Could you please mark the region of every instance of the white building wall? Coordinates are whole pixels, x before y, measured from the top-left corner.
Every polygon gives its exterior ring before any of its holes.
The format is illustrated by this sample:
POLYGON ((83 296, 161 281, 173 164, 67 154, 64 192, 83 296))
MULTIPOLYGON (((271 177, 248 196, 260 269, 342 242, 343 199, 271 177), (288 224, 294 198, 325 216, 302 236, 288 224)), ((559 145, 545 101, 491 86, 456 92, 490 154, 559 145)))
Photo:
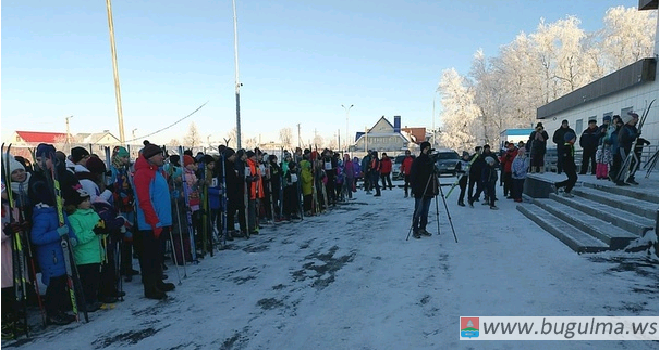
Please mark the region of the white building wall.
MULTIPOLYGON (((559 128, 563 119, 568 120, 570 127, 574 129, 579 136, 588 126, 588 119, 591 117, 597 117, 598 125, 602 125, 602 120, 604 114, 611 113, 614 115, 622 115, 622 109, 630 107, 641 117, 644 113, 648 105, 652 100, 656 100, 652 105, 642 130, 642 137, 650 141, 653 148, 659 145, 659 129, 658 118, 659 120, 658 97, 659 92, 657 77, 655 82, 645 84, 625 90, 573 108, 555 115, 547 119, 540 120, 551 138, 555 130, 559 128), (577 130, 576 126, 578 119, 583 121, 581 130, 577 130)), ((581 149, 576 141, 576 149, 581 149)))

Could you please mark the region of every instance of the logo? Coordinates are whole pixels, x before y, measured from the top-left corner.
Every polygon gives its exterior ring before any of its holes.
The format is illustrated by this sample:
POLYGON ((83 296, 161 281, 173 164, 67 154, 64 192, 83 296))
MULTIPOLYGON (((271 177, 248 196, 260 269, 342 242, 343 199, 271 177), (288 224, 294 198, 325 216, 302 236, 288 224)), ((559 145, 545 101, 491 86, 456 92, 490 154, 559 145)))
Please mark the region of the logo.
POLYGON ((461 338, 471 338, 479 336, 479 317, 461 317, 461 338))

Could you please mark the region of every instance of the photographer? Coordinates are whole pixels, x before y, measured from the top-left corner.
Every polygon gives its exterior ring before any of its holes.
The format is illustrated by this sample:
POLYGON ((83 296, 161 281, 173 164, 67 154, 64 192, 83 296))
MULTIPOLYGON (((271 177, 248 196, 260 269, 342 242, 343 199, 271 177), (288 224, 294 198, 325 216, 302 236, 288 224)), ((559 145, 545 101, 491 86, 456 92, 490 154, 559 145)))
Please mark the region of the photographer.
POLYGON ((420 145, 420 154, 413 162, 411 172, 411 181, 412 193, 415 198, 415 211, 413 221, 413 237, 419 238, 423 235, 428 236, 432 236, 426 229, 431 198, 437 195, 438 187, 436 174, 434 172, 434 163, 429 154, 431 147, 429 142, 422 142, 420 145))

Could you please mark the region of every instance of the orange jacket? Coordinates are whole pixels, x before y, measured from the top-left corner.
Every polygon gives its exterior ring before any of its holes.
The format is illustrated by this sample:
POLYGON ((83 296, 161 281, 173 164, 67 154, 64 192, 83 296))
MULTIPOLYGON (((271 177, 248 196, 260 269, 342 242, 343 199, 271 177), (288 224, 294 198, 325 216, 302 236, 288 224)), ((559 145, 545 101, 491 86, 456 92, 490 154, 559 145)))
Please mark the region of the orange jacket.
POLYGON ((265 194, 262 181, 259 167, 256 162, 251 159, 247 159, 247 163, 250 169, 250 176, 256 179, 248 184, 249 188, 249 198, 252 199, 261 198, 265 198, 265 194))

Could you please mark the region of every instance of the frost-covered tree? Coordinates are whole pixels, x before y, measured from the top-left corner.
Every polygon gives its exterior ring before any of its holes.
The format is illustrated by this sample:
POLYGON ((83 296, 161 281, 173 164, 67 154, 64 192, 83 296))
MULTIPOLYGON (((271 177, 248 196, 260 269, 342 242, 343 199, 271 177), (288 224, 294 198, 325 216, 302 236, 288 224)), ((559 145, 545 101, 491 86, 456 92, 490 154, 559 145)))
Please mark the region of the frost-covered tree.
POLYGON ((194 148, 200 144, 201 142, 201 137, 199 132, 194 121, 190 123, 190 125, 189 129, 187 133, 184 137, 184 142, 185 146, 192 148, 194 148))
POLYGON ((657 21, 658 11, 639 11, 635 8, 626 8, 621 6, 607 10, 603 20, 605 26, 603 33, 604 40, 603 47, 603 53, 609 62, 611 68, 616 70, 633 63, 643 58, 652 56, 654 44, 654 32, 657 21))
POLYGON ((477 142, 482 141, 476 138, 477 133, 475 128, 479 111, 478 107, 475 105, 473 92, 470 89, 468 80, 458 74, 455 69, 451 68, 443 70, 439 85, 439 89, 441 97, 440 101, 443 107, 440 115, 440 119, 442 124, 439 143, 443 146, 456 150, 468 150, 473 149, 477 142))
POLYGON ((292 129, 290 128, 282 128, 280 131, 279 135, 281 143, 286 147, 289 148, 291 147, 293 136, 292 129))

